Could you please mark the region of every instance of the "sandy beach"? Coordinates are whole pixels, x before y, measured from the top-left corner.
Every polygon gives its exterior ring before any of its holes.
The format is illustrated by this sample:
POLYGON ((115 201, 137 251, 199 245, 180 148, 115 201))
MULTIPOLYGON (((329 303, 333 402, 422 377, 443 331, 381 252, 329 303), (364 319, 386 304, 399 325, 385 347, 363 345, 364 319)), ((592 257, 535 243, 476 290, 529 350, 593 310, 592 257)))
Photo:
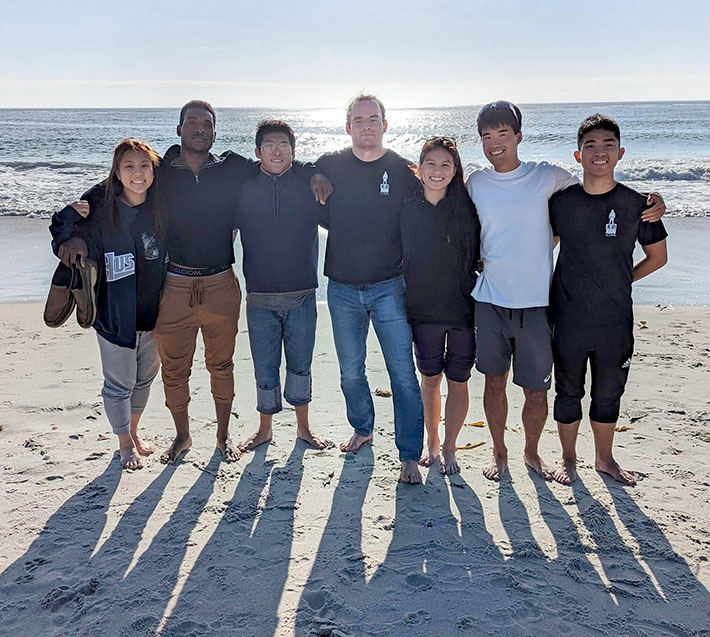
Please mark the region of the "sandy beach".
MULTIPOLYGON (((40 303, 0 304, 2 392, 0 424, 2 501, 0 563, 0 635, 374 635, 710 635, 710 465, 710 307, 637 307, 636 353, 617 435, 618 459, 641 479, 634 489, 604 479, 594 471, 591 432, 585 422, 580 433, 581 480, 570 488, 528 474, 522 462, 521 391, 513 388, 508 433, 512 480, 499 485, 486 481, 480 472, 491 451, 486 428, 465 426, 459 444, 485 443, 459 453, 463 473, 445 479, 432 467, 421 486, 398 485, 391 398, 375 397, 377 419, 375 444, 348 458, 336 448, 318 452, 295 440, 295 416, 289 408, 276 417, 274 442, 228 466, 214 452, 215 421, 201 349, 194 365, 191 409, 194 446, 180 464, 165 467, 153 455, 141 472, 121 472, 100 396, 101 376, 95 334, 70 323, 54 331, 42 325, 40 303)), ((321 306, 315 355, 313 429, 337 441, 349 434, 326 307, 321 306)), ((235 358, 237 390, 232 428, 235 439, 256 427, 255 394, 246 332, 240 334, 235 358)), ((144 417, 143 431, 160 449, 168 445, 173 428, 157 381, 144 417)), ((373 338, 367 365, 372 388, 389 388, 382 358, 373 338)), ((468 424, 482 422, 482 378, 474 373, 468 424)), ((559 450, 554 423, 549 419, 542 441, 543 458, 557 462, 559 450)))

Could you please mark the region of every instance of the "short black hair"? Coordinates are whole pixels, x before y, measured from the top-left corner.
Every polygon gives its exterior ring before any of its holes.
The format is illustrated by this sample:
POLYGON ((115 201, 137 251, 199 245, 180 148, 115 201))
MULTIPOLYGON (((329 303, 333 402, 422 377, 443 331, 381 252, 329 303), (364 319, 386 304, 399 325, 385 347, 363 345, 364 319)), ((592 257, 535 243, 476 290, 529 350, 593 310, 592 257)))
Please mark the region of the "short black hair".
POLYGON ((621 142, 620 127, 614 119, 599 113, 597 113, 586 118, 581 124, 578 130, 577 137, 577 141, 578 149, 581 148, 582 140, 584 135, 594 130, 604 130, 613 133, 620 145, 621 142))
POLYGON ((477 125, 479 136, 484 129, 495 128, 501 126, 509 126, 513 129, 514 133, 520 132, 522 125, 522 115, 520 109, 513 103, 503 100, 499 100, 485 105, 480 109, 477 118, 477 125))
POLYGON ((213 116, 213 122, 216 126, 216 113, 212 105, 205 101, 201 100, 191 100, 184 105, 181 109, 180 113, 179 124, 182 125, 184 121, 187 111, 192 108, 197 108, 202 109, 208 111, 213 116))
POLYGON ((288 124, 281 120, 262 120, 257 126, 255 143, 256 147, 260 148, 264 137, 269 133, 278 132, 286 134, 293 150, 295 147, 295 136, 293 131, 288 124))

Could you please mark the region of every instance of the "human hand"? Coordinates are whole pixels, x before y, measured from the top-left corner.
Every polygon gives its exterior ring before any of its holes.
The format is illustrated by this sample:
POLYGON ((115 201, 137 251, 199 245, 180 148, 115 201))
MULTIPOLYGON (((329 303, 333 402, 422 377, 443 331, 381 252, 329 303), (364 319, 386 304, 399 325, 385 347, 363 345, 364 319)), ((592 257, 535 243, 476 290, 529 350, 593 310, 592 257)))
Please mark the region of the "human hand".
POLYGON ((87 245, 83 239, 76 237, 72 237, 59 246, 58 251, 58 255, 61 261, 68 267, 74 264, 79 265, 83 267, 88 253, 87 245))
POLYGON ((641 217, 642 221, 653 222, 660 220, 666 211, 666 206, 662 197, 659 193, 651 192, 647 198, 647 204, 651 205, 653 206, 643 211, 641 217))
POLYGON ((90 206, 88 200, 79 200, 70 204, 78 214, 84 218, 87 218, 90 212, 90 206))
POLYGON ((333 186, 329 179, 324 175, 320 173, 316 173, 310 180, 311 190, 315 198, 321 205, 325 204, 328 198, 333 193, 333 186))

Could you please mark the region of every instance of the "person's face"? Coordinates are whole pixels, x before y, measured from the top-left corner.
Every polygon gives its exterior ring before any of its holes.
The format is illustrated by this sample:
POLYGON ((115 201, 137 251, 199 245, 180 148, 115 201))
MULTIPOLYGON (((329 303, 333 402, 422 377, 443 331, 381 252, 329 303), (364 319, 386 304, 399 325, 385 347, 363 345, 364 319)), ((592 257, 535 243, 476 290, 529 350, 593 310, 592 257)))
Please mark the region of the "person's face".
POLYGON ((122 185, 127 198, 134 200, 144 199, 147 192, 154 180, 154 172, 153 165, 150 158, 145 152, 133 150, 124 154, 119 163, 118 167, 117 176, 122 185))
POLYGON ((625 149, 619 146, 619 142, 611 131, 596 129, 585 134, 582 139, 580 149, 574 152, 575 159, 582 165, 585 175, 599 177, 613 176, 614 170, 617 163, 624 155, 625 149))
POLYGON ((492 128, 486 128, 481 131, 481 136, 482 148, 485 156, 495 168, 502 166, 507 166, 518 161, 517 148, 522 140, 522 132, 514 133, 513 128, 508 125, 499 125, 492 128))
POLYGON ((429 189, 435 191, 445 191, 455 175, 456 167, 452 155, 447 151, 441 148, 435 148, 426 153, 419 167, 420 178, 425 189, 429 189))
POLYGON ((201 108, 191 108, 186 111, 183 123, 177 127, 177 134, 181 139, 181 143, 182 147, 190 151, 201 153, 209 151, 215 140, 216 135, 214 119, 210 112, 201 108))
POLYGON ((280 132, 270 132, 265 135, 261 142, 261 147, 255 148, 256 156, 262 161, 262 168, 269 173, 278 175, 283 173, 291 166, 293 159, 293 150, 287 133, 280 132))
POLYGON ((383 119, 379 106, 376 102, 368 100, 364 100, 355 103, 352 109, 350 119, 346 124, 346 131, 351 136, 352 142, 354 147, 365 150, 377 149, 382 147, 383 136, 387 129, 387 121, 383 119))

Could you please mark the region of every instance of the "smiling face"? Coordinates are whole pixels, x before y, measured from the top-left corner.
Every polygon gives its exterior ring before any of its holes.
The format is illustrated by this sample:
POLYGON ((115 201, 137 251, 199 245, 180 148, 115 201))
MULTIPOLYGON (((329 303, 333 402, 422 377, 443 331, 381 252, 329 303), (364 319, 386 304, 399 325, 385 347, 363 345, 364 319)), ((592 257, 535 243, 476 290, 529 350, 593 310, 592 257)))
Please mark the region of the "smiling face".
POLYGON ((619 141, 613 132, 603 129, 594 129, 584 134, 580 141, 580 149, 574 153, 575 159, 582 165, 585 177, 602 178, 609 177, 613 178, 615 166, 624 155, 625 149, 619 145, 619 141))
POLYGON ((492 128, 486 128, 481 131, 481 139, 483 152, 486 157, 494 167, 497 172, 508 172, 518 167, 519 163, 517 151, 518 146, 522 140, 522 132, 514 133, 512 126, 500 124, 492 128))
POLYGON ((261 141, 261 146, 256 148, 256 155, 261 161, 263 170, 271 174, 279 175, 286 171, 292 165, 293 157, 293 149, 288 135, 284 132, 275 131, 266 133, 261 141))
POLYGON ((184 150, 196 153, 207 153, 211 148, 215 140, 216 134, 214 118, 208 110, 197 107, 187 109, 183 121, 177 128, 177 134, 181 139, 181 145, 184 150))
POLYGON ((365 151, 381 150, 383 146, 383 136, 387 129, 387 121, 383 118, 379 105, 373 100, 363 100, 355 103, 352 108, 350 118, 346 123, 346 131, 352 137, 353 148, 365 151))
POLYGON ((456 165, 453 156, 446 150, 442 148, 435 148, 426 153, 419 166, 419 175, 426 193, 440 193, 443 197, 456 172, 456 165))
POLYGON ((118 164, 118 168, 116 175, 123 187, 122 197, 131 205, 138 205, 144 202, 147 196, 147 192, 153 183, 154 179, 154 170, 153 163, 147 153, 136 150, 132 150, 125 153, 118 164))

